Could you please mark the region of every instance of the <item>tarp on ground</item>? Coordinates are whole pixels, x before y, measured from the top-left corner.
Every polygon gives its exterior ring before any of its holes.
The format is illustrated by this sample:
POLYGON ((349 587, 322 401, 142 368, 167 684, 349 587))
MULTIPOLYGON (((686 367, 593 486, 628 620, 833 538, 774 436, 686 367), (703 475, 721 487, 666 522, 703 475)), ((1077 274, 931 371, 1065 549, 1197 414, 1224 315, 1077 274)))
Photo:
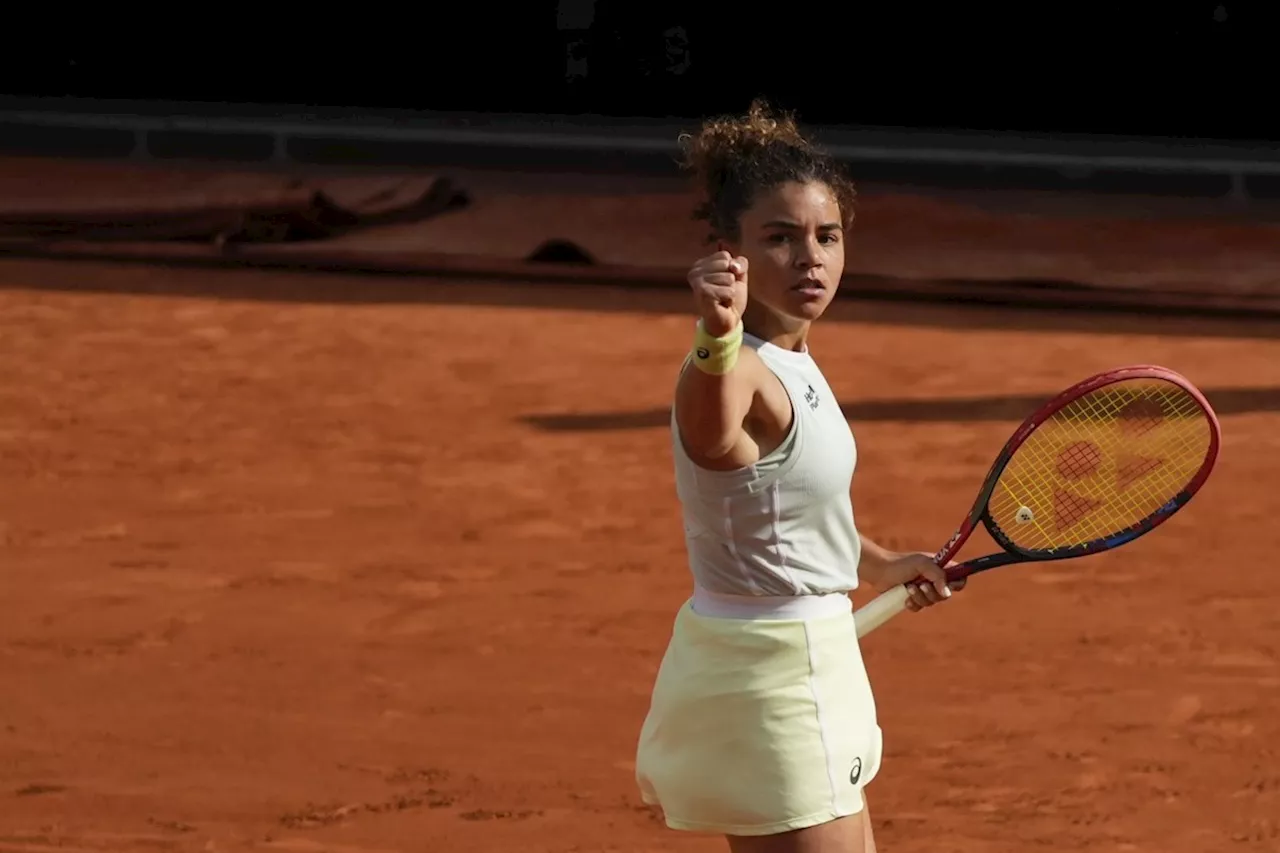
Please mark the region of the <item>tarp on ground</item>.
MULTIPOLYGON (((0 253, 238 264, 427 274, 474 275, 681 287, 689 262, 707 250, 700 225, 689 218, 695 198, 679 189, 593 189, 589 180, 473 191, 444 175, 305 176, 127 164, 16 159, 0 160, 0 253)), ((857 225, 850 237, 844 291, 853 295, 973 300, 1026 304, 1280 312, 1280 224, 1217 216, 1179 217, 1126 214, 1012 212, 922 192, 878 191, 860 198, 857 225)))

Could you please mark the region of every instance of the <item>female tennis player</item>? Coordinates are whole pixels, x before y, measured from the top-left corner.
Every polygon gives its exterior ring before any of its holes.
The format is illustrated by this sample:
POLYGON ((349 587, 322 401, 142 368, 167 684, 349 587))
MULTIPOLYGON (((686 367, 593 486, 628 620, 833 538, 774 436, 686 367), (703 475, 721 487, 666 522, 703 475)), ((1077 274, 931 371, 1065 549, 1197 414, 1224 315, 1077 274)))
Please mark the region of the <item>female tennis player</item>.
POLYGON ((776 116, 758 101, 745 117, 710 120, 695 137, 682 137, 690 167, 707 196, 696 216, 707 221, 719 250, 696 262, 688 275, 699 317, 691 349, 678 378, 672 416, 673 452, 694 593, 678 613, 655 685, 637 749, 637 780, 645 801, 661 808, 671 828, 725 835, 733 853, 871 853, 875 848, 863 789, 879 771, 882 735, 856 635, 849 592, 862 580, 881 591, 913 582, 910 609, 919 610, 950 597, 944 574, 926 553, 895 553, 877 545, 856 528, 850 494, 857 453, 853 433, 806 343, 810 328, 833 300, 844 268, 846 230, 852 225, 854 188, 838 166, 804 139, 791 116, 776 116))

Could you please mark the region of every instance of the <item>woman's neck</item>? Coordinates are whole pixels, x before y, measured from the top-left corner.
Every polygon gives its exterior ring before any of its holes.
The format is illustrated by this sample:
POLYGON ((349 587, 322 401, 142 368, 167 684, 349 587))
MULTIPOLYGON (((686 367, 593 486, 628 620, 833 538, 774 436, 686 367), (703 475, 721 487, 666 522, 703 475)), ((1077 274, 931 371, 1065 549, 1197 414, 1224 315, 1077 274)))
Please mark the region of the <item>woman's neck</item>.
POLYGON ((811 322, 782 317, 755 302, 749 302, 743 314, 744 331, 779 348, 800 352, 804 350, 811 322))

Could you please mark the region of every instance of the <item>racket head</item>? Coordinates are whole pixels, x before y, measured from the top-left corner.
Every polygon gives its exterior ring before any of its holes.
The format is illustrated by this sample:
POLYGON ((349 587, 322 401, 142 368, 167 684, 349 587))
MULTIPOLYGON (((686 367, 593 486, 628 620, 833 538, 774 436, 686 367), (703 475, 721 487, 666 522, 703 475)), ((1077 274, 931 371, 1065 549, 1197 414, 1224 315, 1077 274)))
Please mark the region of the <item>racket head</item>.
POLYGON ((1007 555, 989 565, 974 566, 978 570, 1016 561, 1065 559, 1105 551, 1135 540, 1159 526, 1189 502, 1207 480, 1218 457, 1222 431, 1216 414, 1201 392, 1181 374, 1157 365, 1134 365, 1095 375, 1067 389, 1027 418, 1007 444, 983 488, 981 522, 1007 555))

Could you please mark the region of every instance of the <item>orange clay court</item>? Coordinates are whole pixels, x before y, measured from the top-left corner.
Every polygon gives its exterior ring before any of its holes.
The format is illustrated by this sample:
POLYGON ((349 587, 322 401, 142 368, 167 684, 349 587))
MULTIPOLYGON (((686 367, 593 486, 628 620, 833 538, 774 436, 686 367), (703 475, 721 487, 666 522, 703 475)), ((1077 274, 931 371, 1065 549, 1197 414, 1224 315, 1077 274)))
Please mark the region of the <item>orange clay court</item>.
MULTIPOLYGON (((723 840, 669 832, 640 803, 632 778, 635 740, 674 612, 689 591, 664 418, 675 372, 691 334, 682 292, 177 267, 5 258, 0 271, 0 851, 460 851, 720 851, 723 840)), ((946 606, 896 620, 864 641, 886 738, 885 768, 869 791, 879 844, 891 853, 1013 853, 1090 850, 1207 853, 1280 850, 1280 585, 1274 565, 1280 534, 1280 322, 1062 315, 1027 310, 844 300, 814 332, 814 350, 849 412, 861 449, 854 496, 861 526, 890 547, 935 550, 952 534, 1001 442, 1036 403, 1093 371, 1128 363, 1160 363, 1186 373, 1219 409, 1225 435, 1219 466, 1200 496, 1159 531, 1111 555, 983 575, 946 606)), ((1123 266, 1143 269, 1129 245, 1123 266)))

